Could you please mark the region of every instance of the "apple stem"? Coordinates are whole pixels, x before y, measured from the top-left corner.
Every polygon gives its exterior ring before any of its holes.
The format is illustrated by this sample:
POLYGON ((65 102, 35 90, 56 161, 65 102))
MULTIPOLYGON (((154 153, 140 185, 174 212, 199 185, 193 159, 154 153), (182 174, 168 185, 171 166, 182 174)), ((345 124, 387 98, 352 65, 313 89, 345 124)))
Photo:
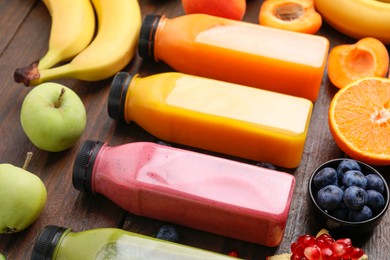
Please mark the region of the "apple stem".
POLYGON ((24 163, 23 168, 25 170, 27 170, 27 168, 31 160, 33 153, 31 152, 27 152, 26 158, 24 163))
POLYGON ((56 108, 60 107, 61 103, 61 99, 65 92, 65 88, 62 88, 60 94, 56 103, 55 104, 55 108, 56 108))

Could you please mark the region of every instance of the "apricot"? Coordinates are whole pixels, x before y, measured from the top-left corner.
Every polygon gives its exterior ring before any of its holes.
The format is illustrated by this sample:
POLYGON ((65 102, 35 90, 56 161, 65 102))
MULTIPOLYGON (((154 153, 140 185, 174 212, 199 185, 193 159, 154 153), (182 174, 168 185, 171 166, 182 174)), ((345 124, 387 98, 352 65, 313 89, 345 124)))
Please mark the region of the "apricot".
POLYGON ((242 20, 244 16, 246 9, 246 0, 182 0, 182 6, 186 14, 201 13, 217 16, 230 19, 238 20, 242 20))
POLYGON ((354 81, 361 78, 370 76, 385 77, 388 71, 389 63, 389 54, 385 45, 378 39, 371 37, 367 37, 358 41, 354 44, 344 44, 333 47, 328 56, 328 77, 332 84, 338 88, 342 88, 354 81))
POLYGON ((322 18, 320 14, 315 10, 313 0, 265 0, 261 6, 259 14, 259 24, 275 28, 292 31, 306 33, 311 34, 315 34, 320 28, 322 24, 322 18))

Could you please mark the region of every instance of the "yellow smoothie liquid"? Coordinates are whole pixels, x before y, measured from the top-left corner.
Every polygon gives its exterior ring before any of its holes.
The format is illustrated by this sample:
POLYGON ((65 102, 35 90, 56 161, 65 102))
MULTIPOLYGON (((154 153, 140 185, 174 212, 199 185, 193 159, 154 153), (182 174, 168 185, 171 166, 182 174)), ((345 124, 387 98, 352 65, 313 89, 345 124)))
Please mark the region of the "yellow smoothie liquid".
POLYGON ((35 243, 31 259, 36 260, 52 259, 57 260, 141 260, 149 259, 152 260, 159 260, 163 259, 170 260, 223 260, 234 259, 231 257, 175 243, 154 238, 142 235, 116 228, 102 228, 87 230, 79 232, 72 232, 70 229, 57 226, 46 226, 41 232, 35 243))
POLYGON ((301 160, 312 110, 313 104, 310 100, 269 91, 216 80, 174 72, 168 72, 142 78, 122 72, 116 75, 112 84, 109 98, 108 107, 110 117, 128 122, 134 121, 151 134, 163 140, 256 161, 261 162, 268 162, 282 167, 291 168, 297 167, 301 160))
POLYGON ((163 61, 176 70, 184 73, 221 80, 306 98, 314 102, 317 98, 320 88, 329 47, 329 41, 324 37, 301 33, 292 32, 240 21, 231 20, 204 14, 191 14, 170 19, 156 15, 147 15, 144 20, 139 41, 139 52, 141 57, 158 61, 163 61))

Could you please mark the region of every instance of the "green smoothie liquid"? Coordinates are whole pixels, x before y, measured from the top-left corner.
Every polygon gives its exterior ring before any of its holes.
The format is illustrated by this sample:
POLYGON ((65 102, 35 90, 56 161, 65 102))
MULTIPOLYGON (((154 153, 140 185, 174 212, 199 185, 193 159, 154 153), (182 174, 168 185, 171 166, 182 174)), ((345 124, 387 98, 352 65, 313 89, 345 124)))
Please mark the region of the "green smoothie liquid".
MULTIPOLYGON (((45 239, 38 238, 36 244, 43 241, 48 249, 38 257, 36 255, 31 259, 81 260, 146 260, 150 259, 167 260, 205 260, 232 259, 232 257, 180 244, 138 234, 115 228, 100 228, 78 232, 71 232, 70 229, 64 230, 63 228, 63 233, 58 232, 52 236, 45 236, 45 239), (58 235, 62 236, 58 239, 58 235), (50 256, 50 251, 53 252, 50 256)), ((42 243, 38 246, 34 247, 42 248, 42 243)), ((41 234, 45 232, 44 229, 41 234)))

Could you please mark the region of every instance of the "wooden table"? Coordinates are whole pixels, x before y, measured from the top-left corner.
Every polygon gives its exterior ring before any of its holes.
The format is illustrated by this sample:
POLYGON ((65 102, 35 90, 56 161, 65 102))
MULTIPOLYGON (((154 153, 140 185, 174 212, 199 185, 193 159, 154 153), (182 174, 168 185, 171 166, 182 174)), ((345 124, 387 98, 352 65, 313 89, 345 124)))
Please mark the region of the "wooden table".
MULTIPOLYGON (((19 116, 23 99, 31 89, 15 83, 12 76, 15 68, 22 67, 38 59, 46 52, 51 22, 50 16, 42 2, 35 0, 0 0, 0 134, 0 163, 10 163, 21 167, 27 152, 32 151, 34 155, 28 170, 37 174, 44 182, 48 191, 48 201, 42 214, 36 222, 24 231, 10 235, 0 235, 0 251, 10 260, 29 259, 34 241, 43 226, 50 224, 70 227, 75 231, 104 227, 117 227, 147 235, 153 236, 164 223, 127 213, 102 196, 92 196, 83 194, 72 187, 71 179, 73 162, 80 144, 87 139, 106 141, 114 145, 142 140, 147 141, 157 141, 157 139, 146 132, 135 124, 128 125, 117 123, 107 115, 107 96, 112 78, 98 82, 83 82, 78 80, 66 79, 57 81, 73 89, 84 102, 87 112, 87 128, 77 144, 64 152, 50 153, 38 149, 28 140, 21 127, 19 116)), ((289 246, 300 234, 315 234, 321 227, 308 211, 306 200, 308 179, 312 171, 320 164, 327 160, 344 156, 335 143, 329 131, 327 119, 328 106, 337 89, 331 85, 325 73, 318 99, 315 103, 302 161, 297 169, 277 169, 293 174, 296 178, 296 186, 284 238, 281 245, 276 248, 270 248, 244 242, 180 226, 178 230, 181 236, 181 243, 225 254, 231 251, 237 251, 240 257, 247 259, 265 259, 266 256, 289 251, 289 246)), ((378 260, 390 259, 390 215, 386 214, 381 225, 370 234, 354 242, 365 250, 371 259, 378 260)), ((170 17, 184 14, 179 0, 141 0, 140 4, 144 15, 149 13, 164 14, 170 17)), ((138 59, 122 70, 129 71, 137 69, 142 76, 172 70, 162 63, 157 64, 143 63, 138 59)), ((324 23, 318 34, 328 37, 332 46, 344 43, 352 43, 356 41, 338 32, 324 23)), ((248 0, 245 21, 256 23, 260 6, 262 1, 248 0)), ((389 171, 389 166, 378 169, 387 176, 389 171)))

